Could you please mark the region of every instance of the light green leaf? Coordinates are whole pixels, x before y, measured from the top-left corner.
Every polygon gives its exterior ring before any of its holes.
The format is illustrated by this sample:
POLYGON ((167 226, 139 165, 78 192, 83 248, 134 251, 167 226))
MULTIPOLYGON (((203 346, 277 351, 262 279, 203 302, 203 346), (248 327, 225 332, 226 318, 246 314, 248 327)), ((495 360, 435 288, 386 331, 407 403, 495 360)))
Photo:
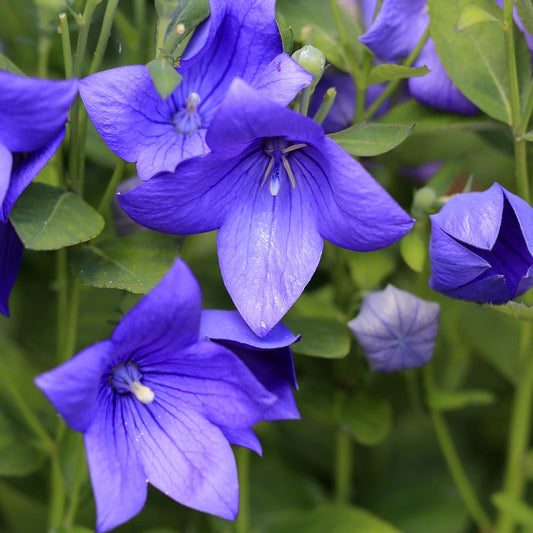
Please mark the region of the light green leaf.
POLYGON ((491 499, 495 506, 501 511, 505 512, 508 516, 512 517, 515 522, 522 525, 533 526, 533 508, 522 501, 518 500, 507 494, 502 492, 498 492, 493 494, 491 499))
POLYGON ((96 287, 121 289, 138 294, 146 293, 157 284, 173 264, 178 252, 178 246, 176 240, 171 236, 153 232, 142 232, 130 236, 109 238, 73 250, 72 257, 72 269, 75 275, 84 282, 96 287))
POLYGON ((494 394, 488 391, 480 390, 452 391, 441 391, 443 390, 432 393, 428 398, 428 405, 434 409, 443 410, 454 410, 463 408, 469 406, 491 405, 495 400, 494 394))
POLYGON ((533 4, 532 0, 515 0, 514 4, 517 12, 522 23, 524 27, 529 34, 533 35, 533 4))
POLYGON ((335 418, 342 426, 355 440, 364 445, 371 446, 378 444, 386 438, 390 430, 392 421, 392 409, 390 404, 386 399, 372 396, 365 392, 361 392, 354 395, 345 396, 340 412, 335 418))
POLYGON ((526 306, 523 302, 518 302, 510 301, 503 305, 498 305, 484 304, 484 307, 513 317, 518 319, 525 320, 533 320, 533 307, 526 306))
MULTIPOLYGON (((462 93, 487 114, 500 121, 511 124, 511 107, 508 83, 508 71, 504 32, 495 24, 478 24, 468 27, 459 33, 454 30, 464 8, 471 3, 471 0, 460 0, 453 2, 446 0, 428 0, 429 5, 431 34, 438 55, 449 76, 462 93)), ((517 53, 518 82, 520 94, 525 95, 531 79, 531 59, 524 36, 516 31, 515 45, 517 53)), ((493 0, 478 0, 478 7, 498 17, 501 11, 493 0)))
POLYGON ((408 67, 400 65, 388 64, 382 64, 374 67, 370 72, 368 81, 368 85, 372 85, 399 79, 403 79, 413 77, 419 77, 429 73, 429 69, 425 66, 417 67, 408 67))
POLYGON ((400 250, 402 257, 407 265, 414 271, 420 273, 422 272, 427 256, 428 244, 421 234, 412 230, 400 240, 400 250))
POLYGON ((352 252, 348 259, 348 264, 351 276, 359 289, 366 290, 370 290, 375 288, 396 269, 396 259, 394 254, 387 249, 383 249, 378 251, 368 252, 352 252))
POLYGON ((363 124, 359 124, 330 135, 338 144, 353 156, 373 156, 385 153, 391 150, 403 142, 413 131, 414 125, 409 126, 374 123, 363 124))
POLYGON ((168 58, 164 57, 160 57, 151 61, 146 65, 156 89, 162 98, 165 99, 172 94, 181 81, 182 77, 173 66, 168 58))
POLYGON ((10 219, 25 247, 34 250, 54 250, 84 242, 96 237, 102 230, 104 226, 104 219, 91 206, 86 203, 77 195, 66 190, 35 182, 26 189, 17 202, 11 212, 10 219))
POLYGON ((341 358, 347 355, 350 349, 350 334, 347 328, 337 320, 324 318, 287 316, 283 321, 293 333, 302 335, 302 340, 291 347, 294 352, 304 355, 333 359, 341 358))
POLYGON ((7 58, 4 54, 0 53, 0 71, 3 70, 13 73, 21 75, 25 75, 24 74, 12 61, 7 58))
POLYGON ((400 531, 378 517, 363 509, 353 506, 325 505, 310 511, 295 511, 293 515, 287 517, 286 521, 269 530, 269 533, 350 533, 400 533, 400 531))
POLYGON ((491 22, 500 24, 503 30, 504 28, 503 22, 493 15, 492 14, 477 6, 472 4, 468 4, 462 10, 456 26, 456 31, 459 32, 471 26, 482 23, 491 22))

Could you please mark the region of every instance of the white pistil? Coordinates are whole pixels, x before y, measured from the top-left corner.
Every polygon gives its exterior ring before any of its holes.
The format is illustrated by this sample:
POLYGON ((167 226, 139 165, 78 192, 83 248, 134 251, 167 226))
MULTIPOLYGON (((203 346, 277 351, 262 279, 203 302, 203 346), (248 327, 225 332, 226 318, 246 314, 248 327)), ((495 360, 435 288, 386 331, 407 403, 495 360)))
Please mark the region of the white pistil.
POLYGON ((199 94, 195 92, 191 92, 186 99, 186 104, 187 112, 189 115, 193 115, 196 111, 197 108, 201 101, 199 94))
POLYGON ((142 384, 138 381, 131 382, 130 389, 131 391, 139 401, 145 404, 148 404, 154 401, 155 396, 154 392, 148 387, 142 384))

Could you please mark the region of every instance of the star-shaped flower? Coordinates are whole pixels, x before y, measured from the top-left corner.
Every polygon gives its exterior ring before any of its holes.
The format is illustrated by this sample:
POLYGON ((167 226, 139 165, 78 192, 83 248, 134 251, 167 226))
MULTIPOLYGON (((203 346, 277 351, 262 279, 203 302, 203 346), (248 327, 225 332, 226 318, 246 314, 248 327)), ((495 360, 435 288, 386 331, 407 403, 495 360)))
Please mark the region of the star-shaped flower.
POLYGON ((379 372, 391 372, 426 365, 432 356, 439 325, 440 307, 437 303, 425 301, 406 291, 400 290, 389 284, 384 290, 371 293, 364 298, 359 314, 348 324, 362 348, 372 369, 379 372))
POLYGON ((169 233, 192 234, 218 229, 218 249, 220 266, 225 284, 238 310, 257 335, 264 336, 277 323, 302 292, 318 265, 325 239, 341 247, 361 251, 375 250, 393 243, 410 230, 413 221, 354 159, 324 134, 323 128, 308 118, 268 100, 238 78, 233 83, 207 134, 207 140, 212 152, 205 157, 189 160, 178 166, 175 173, 156 176, 132 191, 119 197, 122 206, 133 219, 148 227, 169 233))
MULTIPOLYGON (((109 339, 89 347, 61 366, 37 377, 35 381, 72 429, 83 432, 97 510, 97 531, 106 531, 128 520, 140 511, 146 499, 147 482, 184 505, 233 520, 238 510, 238 487, 235 463, 230 442, 260 451, 260 446, 251 428, 253 424, 270 417, 272 410, 279 409, 278 418, 295 418, 299 414, 288 398, 275 395, 282 376, 274 378, 279 362, 269 357, 271 350, 288 350, 287 345, 297 340, 283 325, 272 333, 270 339, 263 341, 240 328, 235 334, 235 317, 229 317, 225 324, 210 324, 209 317, 202 319, 200 289, 192 273, 181 260, 177 261, 162 281, 122 319, 109 339), (245 356, 255 360, 259 349, 263 358, 262 367, 275 383, 268 383, 263 375, 256 378, 249 364, 225 345, 226 331, 229 344, 240 343, 245 356), (206 339, 209 334, 217 338, 217 343, 206 339)), ((290 365, 289 350, 283 361, 290 365)))
POLYGON ((312 76, 302 69, 287 55, 282 53, 281 40, 275 19, 275 0, 236 0, 217 7, 209 26, 209 36, 195 56, 177 70, 184 78, 169 98, 163 99, 158 93, 147 68, 141 65, 127 66, 97 73, 81 81, 80 92, 88 113, 96 128, 112 151, 127 161, 136 162, 139 177, 144 180, 162 171, 173 171, 178 163, 186 159, 206 153, 208 149, 205 140, 206 131, 232 80, 237 76, 242 78, 260 90, 264 96, 285 105, 289 103, 301 89, 312 81, 312 76))
POLYGON ((522 294, 533 285, 533 207, 495 182, 487 191, 465 193, 452 197, 438 213, 430 216, 432 227, 430 249, 431 268, 430 287, 451 297, 471 301, 501 304, 522 294))

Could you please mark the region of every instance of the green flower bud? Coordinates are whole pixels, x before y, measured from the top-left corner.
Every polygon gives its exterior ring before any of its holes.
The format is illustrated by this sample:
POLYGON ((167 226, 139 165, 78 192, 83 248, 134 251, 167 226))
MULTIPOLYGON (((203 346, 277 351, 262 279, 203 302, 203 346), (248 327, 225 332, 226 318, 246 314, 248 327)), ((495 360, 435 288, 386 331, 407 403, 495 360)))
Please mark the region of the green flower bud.
POLYGON ((302 67, 315 77, 315 81, 319 80, 323 73, 326 61, 325 56, 322 51, 310 45, 307 45, 299 49, 292 54, 292 58, 302 67))

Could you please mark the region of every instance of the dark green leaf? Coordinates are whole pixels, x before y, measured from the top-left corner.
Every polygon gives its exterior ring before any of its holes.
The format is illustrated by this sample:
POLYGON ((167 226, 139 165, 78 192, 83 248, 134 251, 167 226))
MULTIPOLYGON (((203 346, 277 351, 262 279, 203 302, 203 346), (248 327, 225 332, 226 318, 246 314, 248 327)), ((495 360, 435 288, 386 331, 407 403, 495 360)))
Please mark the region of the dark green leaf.
MULTIPOLYGON (((472 0, 459 0, 453 3, 446 0, 429 0, 431 36, 435 44, 436 50, 449 76, 465 96, 486 113, 496 119, 509 124, 511 120, 511 107, 508 83, 508 71, 506 49, 504 41, 504 32, 497 24, 475 24, 458 33, 454 30, 463 10, 472 0)), ((531 58, 524 37, 520 32, 516 32, 517 67, 518 69, 520 94, 526 94, 531 77, 531 58)), ((478 7, 498 17, 501 12, 493 0, 479 0, 478 7)))
POLYGON ((173 66, 168 58, 164 57, 160 57, 151 61, 146 65, 156 88, 161 97, 165 99, 172 94, 181 81, 182 77, 173 66))
POLYGON ((459 32, 471 26, 482 23, 490 22, 499 24, 503 27, 503 22, 493 15, 492 14, 477 6, 472 4, 468 4, 462 10, 456 26, 456 31, 459 32))
POLYGON ((101 232, 104 226, 104 220, 91 206, 86 203, 77 195, 68 191, 40 183, 34 182, 24 191, 11 212, 10 218, 25 247, 34 250, 53 250, 77 244, 94 238, 101 232))
POLYGON ((450 391, 445 391, 441 390, 433 393, 428 397, 428 403, 430 407, 440 410, 455 410, 470 406, 488 405, 494 402, 495 400, 494 394, 488 391, 480 390, 450 391))
POLYGON ((391 428, 392 416, 392 409, 390 404, 386 399, 372 396, 365 392, 361 392, 354 395, 345 396, 339 414, 335 416, 337 420, 348 433, 357 441, 362 444, 370 446, 378 444, 386 438, 391 428))
POLYGON ((515 0, 514 4, 520 19, 524 27, 529 34, 533 35, 533 4, 532 0, 515 0))
POLYGON ((309 317, 300 317, 290 316, 283 320, 293 333, 302 335, 302 341, 291 346, 294 352, 304 355, 326 358, 342 358, 348 354, 350 347, 350 334, 347 328, 337 320, 332 319, 309 317))
POLYGON ((344 506, 326 505, 310 511, 302 512, 295 512, 293 516, 288 517, 286 521, 278 526, 269 530, 269 533, 349 533, 401 533, 395 528, 378 517, 363 509, 352 506, 344 506))
POLYGON ((178 246, 174 237, 154 232, 142 232, 131 236, 110 238, 74 249, 72 255, 72 268, 76 276, 84 282, 96 287, 123 289, 133 293, 144 294, 156 285, 172 265, 178 253, 178 246))
POLYGON ((413 131, 414 125, 407 126, 401 125, 394 125, 375 123, 366 124, 353 126, 334 134, 330 135, 337 143, 353 156, 374 156, 388 152, 403 142, 413 131))
POLYGON ((430 71, 426 66, 416 67, 408 67, 400 65, 386 64, 382 64, 374 67, 370 72, 368 83, 369 85, 373 85, 398 79, 403 79, 413 77, 419 77, 426 74, 430 71))

